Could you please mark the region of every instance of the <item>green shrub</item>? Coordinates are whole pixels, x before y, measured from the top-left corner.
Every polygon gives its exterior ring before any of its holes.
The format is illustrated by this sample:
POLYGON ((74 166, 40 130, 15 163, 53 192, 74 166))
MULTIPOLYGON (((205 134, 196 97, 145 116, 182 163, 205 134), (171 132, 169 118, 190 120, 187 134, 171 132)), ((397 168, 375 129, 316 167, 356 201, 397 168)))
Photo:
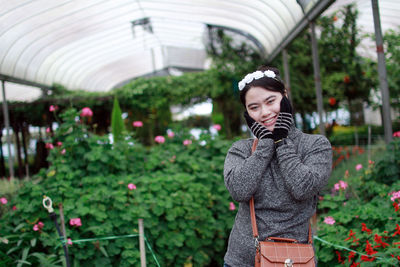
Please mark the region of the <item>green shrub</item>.
MULTIPOLYGON (((363 126, 334 126, 332 132, 328 137, 330 141, 333 146, 339 146, 368 145, 368 124, 363 126)), ((374 143, 379 141, 383 139, 384 132, 383 131, 383 127, 379 126, 371 126, 371 142, 374 143)))
MULTIPOLYGON (((126 136, 112 145, 107 136, 99 136, 89 132, 84 118, 79 118, 77 111, 71 109, 62 114, 63 123, 50 141, 54 147, 50 153, 49 160, 51 164, 48 169, 43 169, 30 181, 24 183, 14 198, 10 200, 0 221, 0 264, 13 265, 17 263, 24 264, 57 266, 63 258, 63 251, 54 225, 41 203, 44 195, 52 198, 54 208, 62 203, 65 217, 67 237, 73 240, 137 234, 137 222, 140 217, 144 219, 145 234, 161 266, 182 266, 186 263, 191 263, 195 266, 206 266, 213 263, 221 265, 226 247, 227 236, 233 223, 235 213, 229 210, 230 196, 223 183, 223 165, 226 153, 232 141, 221 140, 218 136, 212 137, 207 131, 190 145, 184 146, 181 142, 189 137, 187 132, 176 133, 174 138, 166 138, 165 142, 146 149, 131 136, 126 136), (69 224, 71 218, 81 218, 82 225, 78 227, 69 224), (38 231, 32 230, 40 221, 45 225, 38 231), (127 189, 130 183, 135 185, 137 189, 127 189), (14 204, 17 210, 10 209, 14 204)), ((72 266, 138 266, 140 261, 138 241, 135 237, 77 243, 68 247, 72 266)), ((147 261, 150 266, 155 266, 152 256, 147 249, 147 261)))
POLYGON ((399 200, 394 193, 400 191, 400 182, 398 178, 400 174, 399 164, 400 138, 396 138, 393 142, 388 145, 386 150, 380 161, 371 164, 357 175, 345 175, 342 181, 332 193, 324 195, 318 206, 319 210, 318 236, 331 244, 316 240, 315 243, 319 262, 319 266, 358 266, 359 262, 363 266, 398 266, 400 259, 400 246, 396 242, 400 242, 400 221, 399 200), (348 251, 333 244, 348 248, 366 255, 369 253, 369 262, 359 254, 352 254, 348 251), (325 222, 326 217, 332 217, 336 222, 332 225, 325 222), (367 242, 372 246, 367 249, 367 242), (387 243, 385 246, 382 242, 387 243))

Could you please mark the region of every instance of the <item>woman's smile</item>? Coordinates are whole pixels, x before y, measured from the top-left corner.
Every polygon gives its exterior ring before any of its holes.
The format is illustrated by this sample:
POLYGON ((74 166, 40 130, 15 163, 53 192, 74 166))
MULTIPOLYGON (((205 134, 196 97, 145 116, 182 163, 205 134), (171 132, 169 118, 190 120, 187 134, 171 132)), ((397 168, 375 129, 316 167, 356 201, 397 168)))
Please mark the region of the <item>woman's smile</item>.
POLYGON ((269 127, 273 126, 275 124, 277 117, 277 115, 273 117, 265 120, 261 121, 264 126, 269 127))

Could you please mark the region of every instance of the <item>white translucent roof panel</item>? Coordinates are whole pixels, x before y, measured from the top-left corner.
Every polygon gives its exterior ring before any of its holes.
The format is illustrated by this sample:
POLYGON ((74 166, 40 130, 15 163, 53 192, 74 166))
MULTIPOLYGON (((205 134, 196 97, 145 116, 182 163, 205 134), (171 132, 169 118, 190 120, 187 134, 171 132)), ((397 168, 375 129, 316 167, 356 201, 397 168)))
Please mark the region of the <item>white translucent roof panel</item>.
MULTIPOLYGON (((80 89, 91 91, 107 91, 127 80, 171 67, 177 68, 200 69, 207 67, 204 41, 207 34, 207 25, 232 29, 254 39, 264 52, 266 57, 278 48, 280 44, 304 18, 304 13, 298 2, 305 4, 304 11, 309 12, 314 6, 331 4, 329 0, 200 0, 22 0, 0 1, 0 77, 9 77, 50 86, 56 82, 71 90, 80 89), (139 24, 132 28, 132 22, 139 24)), ((398 6, 400 1, 380 0, 382 22, 392 26, 397 24, 386 21, 382 10, 394 18, 399 16, 398 6), (387 8, 384 3, 389 3, 387 8)), ((353 2, 371 2, 363 1, 336 0, 335 4, 353 2)), ((373 21, 367 21, 366 26, 370 27, 373 21)))
MULTIPOLYGON (((5 91, 5 95, 7 100, 26 102, 30 102, 35 100, 39 98, 42 94, 42 90, 39 88, 20 84, 8 82, 5 82, 4 85, 5 91)), ((3 95, 4 94, 0 93, 0 102, 4 101, 3 100, 3 95)))
MULTIPOLYGON (((323 13, 323 15, 328 15, 338 10, 342 7, 349 4, 354 4, 358 11, 357 27, 361 30, 359 31, 360 36, 364 34, 374 34, 374 24, 372 10, 372 5, 371 1, 359 0, 341 0, 332 4, 330 8, 323 13)), ((400 0, 379 0, 378 2, 380 14, 381 27, 383 33, 390 29, 397 31, 400 31, 400 0)), ((362 42, 358 48, 358 52, 364 56, 367 56, 371 58, 375 58, 377 57, 375 40, 368 38, 364 38, 362 42)))
POLYGON ((58 83, 70 89, 82 89, 92 91, 108 91, 125 80, 170 67, 192 68, 196 69, 205 67, 204 37, 207 33, 207 24, 231 28, 250 35, 260 43, 266 53, 270 53, 303 16, 300 5, 294 0, 251 0, 247 1, 237 0, 221 0, 217 1, 207 0, 108 0, 62 0, 58 1, 48 0, 15 0, 0 2, 0 74, 47 85, 58 83), (149 17, 152 31, 147 30, 141 25, 132 28, 131 22, 140 20, 149 17))

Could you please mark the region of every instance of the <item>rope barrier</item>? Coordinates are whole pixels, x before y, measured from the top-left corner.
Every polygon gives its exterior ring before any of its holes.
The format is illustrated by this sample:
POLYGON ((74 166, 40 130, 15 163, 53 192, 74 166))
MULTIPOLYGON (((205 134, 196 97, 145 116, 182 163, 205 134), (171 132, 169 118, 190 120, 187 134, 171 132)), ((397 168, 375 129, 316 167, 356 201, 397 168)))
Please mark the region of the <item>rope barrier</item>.
MULTIPOLYGON (((330 242, 320 238, 319 237, 314 235, 313 238, 321 242, 337 248, 346 250, 360 255, 363 256, 371 257, 371 255, 368 255, 351 249, 340 245, 334 244, 330 242)), ((386 258, 378 257, 374 257, 377 259, 382 260, 390 264, 391 264, 386 258)))
MULTIPOLYGON (((59 235, 60 244, 59 244, 55 247, 56 249, 61 245, 62 245, 64 250, 66 261, 66 263, 67 267, 70 267, 69 258, 67 247, 67 243, 70 242, 78 244, 80 243, 87 242, 105 240, 109 240, 123 238, 138 237, 141 235, 139 234, 135 234, 116 236, 110 236, 97 238, 93 238, 74 240, 66 240, 62 234, 58 224, 57 221, 56 215, 53 208, 52 207, 52 201, 49 197, 45 196, 43 196, 43 202, 42 200, 43 205, 48 211, 50 215, 50 217, 54 222, 57 229, 57 231, 59 235)), ((144 239, 146 244, 152 255, 158 267, 161 267, 145 235, 143 234, 144 239)))
MULTIPOLYGON (((71 240, 69 241, 76 244, 81 243, 94 241, 109 240, 124 238, 137 237, 141 236, 138 234, 131 234, 129 235, 113 236, 109 236, 97 238, 92 238, 73 240, 71 240)), ((151 247, 150 244, 147 239, 145 235, 144 238, 147 246, 151 253, 153 258, 156 263, 158 267, 160 267, 160 265, 156 257, 156 256, 151 247)), ((60 244, 56 246, 56 250, 60 245, 65 245, 68 241, 63 238, 61 239, 60 240, 60 244)))

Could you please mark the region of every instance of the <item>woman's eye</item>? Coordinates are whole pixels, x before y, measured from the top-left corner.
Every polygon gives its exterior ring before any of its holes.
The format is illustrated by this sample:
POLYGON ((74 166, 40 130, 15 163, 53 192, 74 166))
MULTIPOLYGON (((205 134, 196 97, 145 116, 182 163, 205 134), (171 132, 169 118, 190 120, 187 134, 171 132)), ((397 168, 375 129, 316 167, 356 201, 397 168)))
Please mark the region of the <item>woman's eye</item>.
POLYGON ((257 109, 259 107, 254 106, 249 108, 251 109, 249 110, 253 110, 253 111, 257 109))

